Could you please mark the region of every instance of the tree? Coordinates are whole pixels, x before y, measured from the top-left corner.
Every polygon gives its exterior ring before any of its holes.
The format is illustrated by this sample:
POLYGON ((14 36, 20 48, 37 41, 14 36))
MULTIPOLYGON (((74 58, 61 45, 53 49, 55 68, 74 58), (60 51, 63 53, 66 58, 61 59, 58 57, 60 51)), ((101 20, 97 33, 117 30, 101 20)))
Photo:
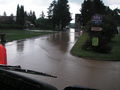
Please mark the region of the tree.
POLYGON ((97 13, 98 14, 105 14, 106 12, 106 7, 102 1, 100 0, 84 0, 84 3, 83 1, 81 12, 83 23, 84 26, 87 25, 88 21, 90 21, 92 16, 97 13))
POLYGON ((93 15, 93 5, 92 7, 93 4, 91 0, 84 0, 83 4, 82 5, 81 13, 83 22, 82 22, 84 26, 86 25, 89 20, 90 20, 92 15, 93 15))
POLYGON ((24 6, 21 6, 21 8, 18 4, 17 8, 17 12, 16 19, 17 24, 22 28, 24 28, 25 21, 25 17, 24 6))
POLYGON ((24 25, 25 23, 25 17, 24 6, 21 6, 20 12, 21 16, 20 14, 20 20, 21 18, 20 24, 24 25))
POLYGON ((30 12, 29 13, 25 12, 26 13, 25 18, 25 19, 35 25, 36 25, 36 17, 35 12, 30 10, 30 12))
POLYGON ((32 18, 32 22, 35 26, 36 24, 36 15, 34 11, 33 12, 32 18))
POLYGON ((43 11, 42 12, 40 16, 40 18, 44 19, 45 17, 45 15, 43 11))
POLYGON ((14 15, 12 13, 9 17, 10 19, 9 20, 9 24, 15 24, 15 22, 14 15))
POLYGON ((17 7, 16 20, 17 24, 19 24, 20 20, 20 8, 18 4, 17 7))
POLYGON ((58 22, 59 26, 59 27, 62 31, 64 29, 62 28, 66 28, 64 27, 67 26, 71 20, 71 16, 69 10, 68 0, 58 0, 58 9, 57 13, 59 18, 58 19, 59 24, 58 22))
POLYGON ((94 10, 93 14, 97 13, 98 14, 105 14, 105 11, 106 7, 102 1, 100 0, 94 0, 93 3, 93 12, 94 10))
POLYGON ((114 23, 115 24, 118 26, 120 26, 120 9, 117 8, 113 10, 113 15, 112 13, 113 20, 112 20, 114 23))
POLYGON ((56 4, 57 4, 56 0, 54 0, 50 5, 48 9, 48 13, 47 11, 48 15, 48 19, 52 19, 53 15, 53 9, 54 9, 56 4))
POLYGON ((111 15, 106 15, 105 17, 104 15, 103 22, 102 29, 103 27, 102 33, 102 37, 106 39, 105 41, 110 42, 113 37, 114 37, 117 32, 117 27, 116 29, 117 26, 115 22, 114 21, 114 17, 111 15))
POLYGON ((53 1, 53 4, 52 2, 51 7, 55 7, 54 8, 49 10, 53 10, 48 12, 52 12, 48 14, 53 15, 49 17, 52 17, 52 20, 54 28, 57 27, 58 27, 59 30, 63 30, 63 28, 64 28, 68 25, 71 20, 71 16, 69 10, 68 0, 59 0, 56 2, 57 1, 53 1))
POLYGON ((6 12, 4 10, 3 16, 7 16, 6 12))

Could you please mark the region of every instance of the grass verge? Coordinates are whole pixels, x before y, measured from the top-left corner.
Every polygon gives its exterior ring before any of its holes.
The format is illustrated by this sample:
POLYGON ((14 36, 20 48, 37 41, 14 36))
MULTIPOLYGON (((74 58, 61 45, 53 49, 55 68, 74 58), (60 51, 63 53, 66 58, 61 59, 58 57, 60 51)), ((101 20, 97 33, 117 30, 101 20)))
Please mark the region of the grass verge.
POLYGON ((45 31, 39 32, 30 31, 24 30, 0 30, 0 33, 5 33, 6 34, 6 38, 7 42, 9 42, 15 40, 19 40, 33 37, 47 34, 54 33, 52 32, 45 32, 47 31, 43 32, 45 31))
POLYGON ((98 60, 103 60, 116 61, 120 61, 120 35, 117 35, 115 36, 110 44, 111 46, 112 44, 112 51, 110 53, 106 54, 98 53, 90 51, 86 51, 82 49, 82 45, 84 44, 88 37, 88 36, 85 32, 78 40, 74 46, 73 47, 71 51, 72 54, 76 56, 78 56, 84 58, 98 60))

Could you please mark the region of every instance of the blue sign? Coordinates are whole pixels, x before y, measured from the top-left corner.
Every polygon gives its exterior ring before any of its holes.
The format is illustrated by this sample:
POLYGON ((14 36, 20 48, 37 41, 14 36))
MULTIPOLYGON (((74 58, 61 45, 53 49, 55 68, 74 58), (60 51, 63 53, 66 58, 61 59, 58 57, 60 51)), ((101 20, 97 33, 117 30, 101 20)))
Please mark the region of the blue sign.
POLYGON ((102 24, 102 15, 98 14, 94 14, 96 15, 93 15, 91 22, 96 25, 98 25, 102 24))

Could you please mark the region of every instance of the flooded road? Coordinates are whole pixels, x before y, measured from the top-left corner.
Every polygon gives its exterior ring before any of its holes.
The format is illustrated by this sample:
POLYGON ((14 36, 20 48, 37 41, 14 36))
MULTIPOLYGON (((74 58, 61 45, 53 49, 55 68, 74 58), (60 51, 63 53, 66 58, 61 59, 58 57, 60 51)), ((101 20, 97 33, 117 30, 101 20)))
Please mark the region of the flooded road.
POLYGON ((12 42, 6 44, 8 60, 8 64, 11 65, 20 65, 24 68, 30 69, 46 73, 58 76, 58 78, 56 79, 48 77, 33 75, 28 75, 28 77, 34 78, 48 83, 58 88, 61 90, 67 86, 72 86, 76 85, 86 87, 94 88, 102 90, 120 90, 120 62, 105 61, 87 60, 80 58, 74 56, 70 54, 70 51, 72 47, 76 41, 80 34, 79 33, 75 33, 73 29, 69 30, 71 31, 65 32, 61 32, 49 35, 33 38, 20 41, 16 41, 12 42))

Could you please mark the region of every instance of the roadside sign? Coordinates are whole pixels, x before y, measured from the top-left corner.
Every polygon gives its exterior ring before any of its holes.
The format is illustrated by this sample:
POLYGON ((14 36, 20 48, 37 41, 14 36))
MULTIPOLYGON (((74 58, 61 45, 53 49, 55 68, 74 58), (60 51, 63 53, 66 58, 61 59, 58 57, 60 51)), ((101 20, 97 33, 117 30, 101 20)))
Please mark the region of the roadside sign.
POLYGON ((101 31, 104 30, 100 27, 91 27, 91 31, 101 31))
POLYGON ((102 22, 102 15, 98 14, 96 14, 92 16, 91 22, 96 25, 100 25, 102 22))

